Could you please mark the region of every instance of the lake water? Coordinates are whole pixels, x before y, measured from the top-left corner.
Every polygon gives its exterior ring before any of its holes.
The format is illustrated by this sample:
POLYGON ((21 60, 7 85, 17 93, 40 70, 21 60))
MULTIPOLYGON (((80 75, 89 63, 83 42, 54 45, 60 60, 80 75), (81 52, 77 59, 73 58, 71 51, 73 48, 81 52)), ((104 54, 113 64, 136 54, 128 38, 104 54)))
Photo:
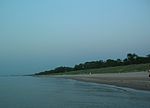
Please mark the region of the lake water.
POLYGON ((83 82, 72 80, 59 78, 37 77, 26 76, 22 77, 18 77, 0 77, 0 108, 150 108, 150 92, 123 88, 118 87, 99 84, 83 82))

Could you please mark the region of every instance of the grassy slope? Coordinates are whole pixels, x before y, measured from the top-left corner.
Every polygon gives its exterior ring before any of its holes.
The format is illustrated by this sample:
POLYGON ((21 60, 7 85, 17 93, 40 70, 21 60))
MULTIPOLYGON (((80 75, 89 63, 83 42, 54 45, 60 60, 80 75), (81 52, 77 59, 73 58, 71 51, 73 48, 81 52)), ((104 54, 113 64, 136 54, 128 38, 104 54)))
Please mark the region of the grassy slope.
POLYGON ((145 71, 149 69, 150 67, 150 63, 146 63, 148 64, 138 64, 123 66, 109 67, 105 68, 93 69, 84 70, 74 71, 62 73, 56 73, 59 75, 63 75, 66 74, 64 75, 75 74, 89 74, 91 71, 92 74, 107 73, 117 73, 130 72, 145 71))

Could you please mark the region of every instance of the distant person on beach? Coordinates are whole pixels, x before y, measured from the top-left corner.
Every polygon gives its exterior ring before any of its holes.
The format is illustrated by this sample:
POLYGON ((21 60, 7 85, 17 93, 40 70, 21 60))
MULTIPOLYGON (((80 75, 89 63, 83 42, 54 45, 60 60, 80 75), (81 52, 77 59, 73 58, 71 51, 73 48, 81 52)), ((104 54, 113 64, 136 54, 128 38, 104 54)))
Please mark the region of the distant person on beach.
POLYGON ((149 76, 150 78, 150 69, 148 70, 149 76))
POLYGON ((149 74, 149 78, 150 76, 150 69, 148 70, 149 74))
MULTIPOLYGON (((149 67, 148 74, 149 72, 149 78, 150 76, 150 69, 149 67)), ((149 66, 150 68, 150 65, 149 66)))

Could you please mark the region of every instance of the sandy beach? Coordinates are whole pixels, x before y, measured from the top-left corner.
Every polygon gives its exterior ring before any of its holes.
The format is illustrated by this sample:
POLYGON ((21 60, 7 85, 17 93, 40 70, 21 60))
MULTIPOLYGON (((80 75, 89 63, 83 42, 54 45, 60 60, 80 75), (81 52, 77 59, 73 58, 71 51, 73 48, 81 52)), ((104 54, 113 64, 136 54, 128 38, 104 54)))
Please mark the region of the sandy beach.
POLYGON ((59 77, 71 79, 82 81, 97 83, 103 84, 116 85, 114 86, 126 87, 135 89, 144 90, 148 90, 149 92, 150 88, 150 78, 148 76, 148 72, 132 72, 128 73, 114 73, 98 74, 92 74, 86 75, 88 74, 80 75, 63 75, 57 76, 55 77, 59 77))

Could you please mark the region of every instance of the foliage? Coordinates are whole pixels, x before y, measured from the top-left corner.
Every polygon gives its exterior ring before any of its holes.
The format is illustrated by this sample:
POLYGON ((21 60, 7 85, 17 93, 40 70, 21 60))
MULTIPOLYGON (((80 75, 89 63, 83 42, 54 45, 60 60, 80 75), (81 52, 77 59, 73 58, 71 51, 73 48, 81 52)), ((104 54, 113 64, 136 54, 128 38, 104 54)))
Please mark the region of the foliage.
POLYGON ((145 57, 141 57, 136 54, 132 53, 134 54, 129 53, 128 55, 127 53, 127 58, 123 59, 125 60, 118 59, 116 60, 108 59, 105 61, 101 60, 97 61, 94 61, 82 63, 79 64, 74 66, 75 67, 63 67, 63 66, 55 68, 56 69, 52 70, 36 73, 35 75, 46 75, 51 74, 64 73, 68 72, 73 73, 74 71, 81 70, 97 69, 98 68, 112 67, 121 66, 135 64, 137 64, 150 63, 150 54, 145 57))

